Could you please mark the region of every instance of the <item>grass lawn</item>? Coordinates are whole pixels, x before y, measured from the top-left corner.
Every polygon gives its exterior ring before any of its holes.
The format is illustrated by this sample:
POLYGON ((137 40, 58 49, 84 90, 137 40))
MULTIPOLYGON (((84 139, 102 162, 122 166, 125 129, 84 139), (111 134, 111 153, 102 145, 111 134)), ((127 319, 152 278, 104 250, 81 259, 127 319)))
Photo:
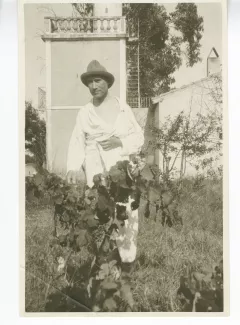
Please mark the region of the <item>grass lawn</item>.
MULTIPOLYGON (((160 220, 154 221, 154 212, 152 212, 149 219, 145 219, 143 215, 144 202, 140 205, 139 216, 138 254, 131 279, 134 299, 139 311, 159 312, 164 311, 182 311, 177 296, 180 280, 180 276, 185 274, 188 269, 195 270, 199 272, 212 269, 222 259, 223 249, 222 191, 222 185, 220 181, 206 180, 199 184, 193 180, 185 180, 178 209, 183 219, 183 226, 169 228, 162 226, 160 220)), ((52 239, 53 221, 53 208, 47 206, 26 203, 26 288, 25 303, 27 312, 40 312, 45 311, 45 306, 51 294, 55 292, 55 311, 61 311, 61 305, 64 299, 68 299, 71 307, 68 311, 84 311, 84 300, 81 304, 81 286, 79 291, 69 295, 66 291, 62 290, 60 279, 53 279, 49 270, 51 264, 50 243, 52 239)), ((79 255, 79 271, 82 265, 88 265, 82 269, 82 274, 87 273, 92 257, 84 248, 79 255)), ((84 281, 79 274, 79 282, 84 281)))

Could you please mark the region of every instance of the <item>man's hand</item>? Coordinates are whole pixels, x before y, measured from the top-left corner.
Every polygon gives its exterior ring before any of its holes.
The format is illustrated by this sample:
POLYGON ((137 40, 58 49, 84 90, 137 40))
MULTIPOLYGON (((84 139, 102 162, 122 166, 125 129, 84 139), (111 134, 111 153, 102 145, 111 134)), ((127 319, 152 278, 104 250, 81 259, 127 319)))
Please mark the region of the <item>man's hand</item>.
POLYGON ((77 184, 81 182, 85 181, 86 177, 85 179, 85 174, 84 174, 83 170, 79 171, 69 171, 67 174, 66 178, 68 183, 71 184, 77 184))
POLYGON ((99 141, 99 144, 102 146, 103 150, 108 151, 118 147, 121 147, 122 145, 122 143, 120 139, 114 136, 113 136, 108 139, 103 141, 99 141))

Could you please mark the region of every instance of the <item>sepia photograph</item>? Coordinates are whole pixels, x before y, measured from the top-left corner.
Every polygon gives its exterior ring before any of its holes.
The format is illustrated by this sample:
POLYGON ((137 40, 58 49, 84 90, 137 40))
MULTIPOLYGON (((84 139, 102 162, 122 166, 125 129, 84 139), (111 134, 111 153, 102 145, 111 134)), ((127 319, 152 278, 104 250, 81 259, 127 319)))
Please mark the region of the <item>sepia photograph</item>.
POLYGON ((22 35, 20 40, 24 55, 22 77, 24 85, 20 112, 24 127, 24 142, 21 147, 24 158, 24 211, 21 217, 23 254, 21 261, 24 272, 22 304, 24 314, 69 313, 111 313, 170 314, 213 313, 222 317, 229 311, 226 296, 228 290, 226 236, 227 218, 224 199, 225 157, 224 143, 226 135, 224 124, 226 113, 225 81, 224 24, 226 5, 224 1, 117 3, 55 2, 22 1, 22 35))

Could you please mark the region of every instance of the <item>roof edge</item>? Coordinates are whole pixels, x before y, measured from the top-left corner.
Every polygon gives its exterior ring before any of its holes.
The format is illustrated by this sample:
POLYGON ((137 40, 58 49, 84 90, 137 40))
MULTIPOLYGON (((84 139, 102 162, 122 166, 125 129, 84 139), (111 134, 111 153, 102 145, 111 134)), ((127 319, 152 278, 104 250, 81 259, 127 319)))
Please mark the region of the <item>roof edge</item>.
POLYGON ((188 87, 194 85, 195 85, 204 81, 212 79, 212 78, 218 76, 216 75, 221 75, 221 71, 216 73, 210 75, 210 76, 203 78, 193 82, 186 85, 184 85, 178 88, 170 90, 171 91, 162 94, 158 96, 151 98, 153 104, 156 104, 161 101, 160 100, 169 95, 176 92, 183 90, 188 87))

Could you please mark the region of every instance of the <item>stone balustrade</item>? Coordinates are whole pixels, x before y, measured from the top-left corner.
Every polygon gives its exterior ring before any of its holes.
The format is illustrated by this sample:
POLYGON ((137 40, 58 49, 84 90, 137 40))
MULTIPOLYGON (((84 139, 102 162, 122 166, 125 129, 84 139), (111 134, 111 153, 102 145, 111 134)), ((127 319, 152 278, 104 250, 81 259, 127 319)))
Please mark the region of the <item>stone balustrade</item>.
POLYGON ((126 24, 125 17, 117 16, 112 17, 97 17, 75 18, 49 17, 45 18, 45 35, 51 35, 53 36, 59 34, 71 34, 80 35, 78 34, 85 35, 89 35, 89 36, 93 35, 97 36, 98 35, 122 35, 126 34, 126 24))

